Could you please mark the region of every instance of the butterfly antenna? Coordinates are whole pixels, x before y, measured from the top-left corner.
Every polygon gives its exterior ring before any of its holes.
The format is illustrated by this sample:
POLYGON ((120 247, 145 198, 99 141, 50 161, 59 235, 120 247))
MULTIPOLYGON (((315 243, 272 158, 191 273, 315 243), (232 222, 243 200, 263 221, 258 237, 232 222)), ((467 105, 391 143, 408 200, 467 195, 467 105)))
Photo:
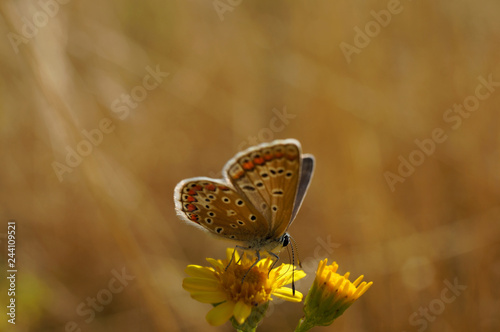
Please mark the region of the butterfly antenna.
POLYGON ((296 250, 297 254, 297 265, 301 268, 302 268, 301 261, 299 257, 299 252, 297 244, 293 237, 290 236, 290 238, 292 241, 292 258, 294 253, 294 249, 296 250))
MULTIPOLYGON (((295 294, 295 284, 294 280, 295 270, 295 261, 294 248, 292 244, 291 249, 292 267, 292 291, 294 296, 295 294)), ((290 256, 290 251, 288 251, 289 253, 290 256)))
POLYGON ((290 239, 292 240, 291 250, 292 260, 292 270, 293 268, 292 275, 292 287, 293 295, 295 295, 295 284, 294 280, 295 270, 295 249, 297 252, 297 263, 300 268, 302 268, 302 266, 298 256, 298 248, 296 244, 296 241, 290 235, 290 239))

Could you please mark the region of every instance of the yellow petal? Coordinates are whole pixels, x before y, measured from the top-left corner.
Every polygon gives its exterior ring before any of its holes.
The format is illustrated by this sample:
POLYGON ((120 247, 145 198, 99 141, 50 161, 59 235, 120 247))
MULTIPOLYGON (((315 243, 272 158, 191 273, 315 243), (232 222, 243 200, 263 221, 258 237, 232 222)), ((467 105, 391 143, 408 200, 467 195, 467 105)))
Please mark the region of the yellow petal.
POLYGON ((217 269, 218 268, 220 270, 224 270, 225 268, 225 266, 221 261, 213 259, 214 258, 206 258, 207 262, 208 262, 217 269))
POLYGON ((305 272, 301 270, 295 270, 294 272, 291 266, 290 269, 287 270, 287 272, 283 273, 281 277, 284 281, 283 282, 284 285, 287 284, 291 283, 292 281, 296 281, 301 279, 305 277, 306 275, 306 273, 305 272))
POLYGON ((293 290, 290 288, 286 287, 282 287, 277 289, 273 292, 273 296, 274 295, 285 300, 293 302, 299 302, 302 300, 303 296, 302 292, 295 291, 295 295, 293 294, 293 290))
POLYGON ((236 303, 234 310, 234 316, 236 320, 239 324, 243 324, 250 314, 252 309, 252 307, 246 304, 242 301, 241 300, 236 303))
POLYGON ((210 310, 206 315, 206 319, 209 324, 213 326, 218 326, 223 324, 228 321, 233 314, 235 303, 233 302, 225 302, 210 310))
POLYGON ((235 248, 227 248, 226 251, 226 256, 229 263, 232 257, 235 262, 239 261, 240 257, 238 251, 237 252, 235 248), (233 256, 234 254, 234 258, 233 256))
POLYGON ((191 292, 191 297, 196 300, 203 303, 209 303, 213 304, 222 302, 227 300, 227 297, 225 293, 221 291, 200 291, 196 292, 191 292))
POLYGON ((196 265, 188 265, 186 269, 185 270, 186 274, 187 274, 192 277, 198 277, 202 278, 215 279, 214 271, 209 268, 196 265))
POLYGON ((213 280, 204 278, 188 277, 183 280, 183 285, 182 285, 184 289, 190 292, 199 291, 214 291, 218 289, 219 283, 217 280, 213 280))

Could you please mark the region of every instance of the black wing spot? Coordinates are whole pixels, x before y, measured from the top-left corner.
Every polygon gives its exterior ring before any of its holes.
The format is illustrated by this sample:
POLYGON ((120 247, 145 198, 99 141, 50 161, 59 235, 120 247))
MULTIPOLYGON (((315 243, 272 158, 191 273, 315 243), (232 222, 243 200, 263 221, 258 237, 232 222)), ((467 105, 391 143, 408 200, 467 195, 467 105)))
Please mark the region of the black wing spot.
POLYGON ((212 224, 213 222, 214 221, 210 218, 205 218, 206 223, 208 224, 212 224))
POLYGON ((293 172, 289 171, 284 175, 287 177, 291 177, 293 174, 293 172))
POLYGON ((208 198, 213 200, 214 198, 215 200, 215 196, 211 194, 207 196, 209 197, 208 198))
POLYGON ((214 230, 219 234, 221 234, 223 231, 224 230, 223 227, 218 227, 214 230))
POLYGON ((274 205, 272 208, 273 211, 277 211, 278 209, 278 207, 274 205))
POLYGON ((285 169, 281 168, 279 169, 278 170, 278 174, 281 174, 285 171, 283 170, 285 169))
POLYGON ((207 213, 209 214, 208 215, 211 217, 215 217, 215 213, 211 211, 207 213))
POLYGON ((236 202, 237 205, 240 206, 244 205, 244 202, 240 199, 239 198, 236 202))
POLYGON ((230 203, 230 199, 227 197, 223 197, 222 200, 224 203, 230 203))
POLYGON ((263 182, 259 181, 260 182, 256 182, 256 186, 258 187, 262 187, 264 185, 263 182))
POLYGON ((256 221, 257 217, 255 215, 251 214, 250 216, 250 220, 252 221, 256 221))
POLYGON ((238 222, 238 224, 242 225, 246 224, 241 220, 236 221, 238 222))
POLYGON ((255 190, 255 187, 248 185, 246 185, 242 187, 244 190, 253 191, 255 190))
POLYGON ((272 193, 274 195, 283 195, 283 191, 278 189, 279 190, 273 190, 272 193))
POLYGON ((235 224, 231 224, 229 225, 233 228, 237 228, 238 226, 235 224))
POLYGON ((276 170, 272 169, 270 169, 270 173, 273 175, 276 175, 276 170))
POLYGON ((262 173, 259 175, 263 178, 265 178, 269 176, 269 174, 267 173, 262 173))

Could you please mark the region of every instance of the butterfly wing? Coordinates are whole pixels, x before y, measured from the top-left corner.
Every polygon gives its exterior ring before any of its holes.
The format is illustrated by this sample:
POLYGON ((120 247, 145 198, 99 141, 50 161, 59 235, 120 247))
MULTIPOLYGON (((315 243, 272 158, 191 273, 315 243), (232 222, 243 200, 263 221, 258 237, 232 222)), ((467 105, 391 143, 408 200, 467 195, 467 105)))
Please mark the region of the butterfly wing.
POLYGON ((238 154, 225 165, 223 173, 239 194, 247 199, 260 213, 265 218, 265 223, 260 223, 262 227, 267 229, 266 239, 275 240, 284 234, 294 215, 295 201, 298 196, 299 182, 303 181, 303 189, 298 197, 302 200, 308 185, 304 184, 310 180, 312 172, 308 175, 301 176, 301 168, 302 160, 300 143, 294 139, 278 140, 251 148, 238 154))
POLYGON ((174 199, 177 215, 183 220, 191 224, 216 235, 229 239, 244 242, 252 242, 256 237, 261 238, 265 237, 267 230, 260 227, 260 223, 265 222, 264 218, 256 208, 250 204, 224 181, 201 177, 182 180, 176 187, 174 193, 174 199))
POLYGON ((305 154, 307 155, 303 155, 300 174, 300 178, 297 193, 293 210, 291 218, 290 223, 294 220, 301 206, 308 188, 311 181, 314 170, 314 164, 315 160, 313 156, 309 154, 305 154))

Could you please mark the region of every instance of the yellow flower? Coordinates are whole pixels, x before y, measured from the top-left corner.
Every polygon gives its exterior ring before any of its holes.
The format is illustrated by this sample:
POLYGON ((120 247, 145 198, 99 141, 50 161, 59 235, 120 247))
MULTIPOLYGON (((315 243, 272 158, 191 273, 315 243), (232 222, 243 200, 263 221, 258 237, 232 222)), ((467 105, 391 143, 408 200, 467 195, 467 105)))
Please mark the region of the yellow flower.
POLYGON ((305 316, 302 318, 296 331, 306 331, 315 326, 325 326, 329 325, 337 318, 362 295, 370 288, 373 282, 361 282, 364 276, 361 276, 353 282, 349 281, 349 272, 342 276, 336 273, 338 268, 338 264, 334 263, 327 265, 327 259, 323 259, 319 264, 313 284, 305 300, 304 308, 305 316))
MULTIPOLYGON (((238 324, 243 324, 250 315, 253 309, 265 304, 272 300, 271 295, 293 302, 300 302, 303 296, 299 291, 293 293, 292 289, 284 286, 292 282, 293 267, 289 263, 270 270, 273 260, 269 257, 261 260, 250 270, 255 261, 253 257, 247 257, 246 253, 240 258, 238 253, 233 248, 228 248, 226 252, 227 260, 206 259, 213 267, 205 267, 194 265, 190 265, 186 268, 186 272, 190 277, 185 278, 183 282, 183 288, 190 292, 191 297, 203 303, 209 303, 217 305, 209 311, 206 317, 209 324, 216 326, 223 324, 233 317, 238 324), (228 266, 232 256, 232 264, 228 266)), ((304 272, 295 270, 294 280, 298 280, 306 276, 304 272)))

